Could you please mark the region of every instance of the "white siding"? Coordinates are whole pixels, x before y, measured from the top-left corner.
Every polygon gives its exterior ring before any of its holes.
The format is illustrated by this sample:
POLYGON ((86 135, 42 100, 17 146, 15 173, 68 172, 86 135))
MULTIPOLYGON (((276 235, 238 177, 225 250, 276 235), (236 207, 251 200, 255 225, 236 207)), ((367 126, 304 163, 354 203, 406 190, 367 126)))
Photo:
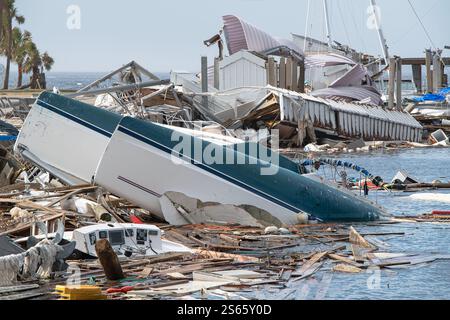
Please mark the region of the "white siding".
POLYGON ((219 73, 220 79, 220 90, 226 90, 248 86, 267 86, 267 74, 265 66, 266 62, 265 60, 249 52, 241 51, 229 57, 224 58, 220 63, 220 69, 219 73))

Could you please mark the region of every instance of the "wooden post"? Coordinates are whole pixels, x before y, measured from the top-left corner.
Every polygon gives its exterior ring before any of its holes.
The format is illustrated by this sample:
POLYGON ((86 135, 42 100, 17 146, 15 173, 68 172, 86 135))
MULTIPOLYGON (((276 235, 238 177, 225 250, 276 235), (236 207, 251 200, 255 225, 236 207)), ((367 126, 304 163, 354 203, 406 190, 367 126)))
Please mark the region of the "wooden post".
POLYGON ((219 58, 215 58, 214 61, 214 89, 215 87, 218 91, 220 88, 220 60, 219 58))
POLYGON ((272 86, 276 86, 276 65, 275 60, 273 57, 269 57, 268 59, 267 66, 267 83, 272 86))
POLYGON ((98 258, 104 270, 107 280, 119 280, 125 277, 122 270, 119 260, 116 254, 107 239, 100 239, 96 241, 95 248, 98 258))
POLYGON ((427 92, 432 92, 433 90, 433 78, 431 66, 432 64, 432 54, 430 49, 427 49, 426 52, 426 69, 427 87, 427 92))
POLYGON ((298 63, 295 61, 293 61, 292 66, 292 91, 298 92, 298 63))
MULTIPOLYGON (((208 91, 208 66, 207 57, 202 55, 201 60, 201 81, 202 93, 207 93, 208 91)), ((202 97, 202 103, 204 108, 208 110, 208 98, 209 97, 206 96, 202 97)))
POLYGON ((422 78, 422 66, 419 64, 415 64, 417 65, 412 65, 413 78, 417 91, 418 94, 422 94, 423 93, 422 78))
POLYGON ((395 85, 396 65, 396 58, 390 58, 389 61, 389 73, 388 94, 388 106, 390 110, 394 109, 395 105, 395 85))
POLYGON ((433 58, 433 92, 438 92, 442 87, 441 63, 439 54, 436 52, 435 51, 433 58))
POLYGON ((300 72, 298 80, 298 91, 301 93, 305 93, 305 74, 306 70, 305 69, 305 64, 303 60, 299 65, 299 72, 300 72))
POLYGON ((286 87, 286 60, 284 57, 280 59, 279 72, 279 87, 285 89, 286 87))
POLYGON ((293 63, 292 58, 287 58, 286 67, 286 89, 291 90, 292 90, 292 79, 293 66, 292 68, 293 63))
POLYGON ((402 60, 400 57, 396 58, 396 102, 397 110, 401 111, 403 109, 402 106, 402 60))

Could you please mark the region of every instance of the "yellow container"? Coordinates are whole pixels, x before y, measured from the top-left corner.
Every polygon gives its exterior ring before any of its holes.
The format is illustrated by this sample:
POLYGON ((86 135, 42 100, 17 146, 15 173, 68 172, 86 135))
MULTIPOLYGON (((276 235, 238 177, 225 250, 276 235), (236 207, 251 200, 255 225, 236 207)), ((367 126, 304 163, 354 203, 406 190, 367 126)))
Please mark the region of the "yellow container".
POLYGON ((67 286, 57 285, 55 288, 55 293, 59 295, 61 300, 103 300, 107 299, 107 296, 102 294, 101 288, 96 286, 83 285, 79 286, 67 286))

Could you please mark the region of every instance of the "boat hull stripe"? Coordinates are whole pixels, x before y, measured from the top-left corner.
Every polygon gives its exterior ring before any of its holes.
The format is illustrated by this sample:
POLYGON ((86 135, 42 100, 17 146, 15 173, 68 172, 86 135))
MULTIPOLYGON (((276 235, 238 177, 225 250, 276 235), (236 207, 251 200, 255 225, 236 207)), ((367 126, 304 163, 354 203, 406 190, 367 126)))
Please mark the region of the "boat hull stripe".
POLYGON ((60 115, 88 128, 110 138, 112 135, 111 133, 92 124, 84 120, 74 116, 66 112, 47 103, 41 100, 38 100, 37 103, 40 106, 60 115))
POLYGON ((159 194, 139 184, 121 176, 117 176, 119 177, 117 179, 130 185, 154 196, 160 198, 162 195, 159 194))

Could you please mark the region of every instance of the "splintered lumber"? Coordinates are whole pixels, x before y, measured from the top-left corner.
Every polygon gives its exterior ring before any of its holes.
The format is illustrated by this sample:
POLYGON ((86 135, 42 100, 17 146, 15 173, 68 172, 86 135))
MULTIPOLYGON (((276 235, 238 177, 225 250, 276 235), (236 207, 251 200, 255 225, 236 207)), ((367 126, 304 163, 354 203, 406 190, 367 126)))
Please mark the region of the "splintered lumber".
POLYGON ((368 249, 363 247, 356 244, 351 244, 351 248, 355 262, 362 262, 366 261, 366 256, 369 251, 368 249))
POLYGON ((62 201, 67 199, 80 193, 87 193, 95 191, 98 187, 96 186, 87 186, 89 187, 83 186, 68 193, 52 201, 48 204, 45 206, 49 208, 62 201))
POLYGON ((235 263, 236 262, 251 263, 260 263, 260 259, 259 258, 241 255, 226 253, 208 250, 206 249, 194 249, 193 252, 203 258, 210 259, 233 259, 235 263))
POLYGON ((103 269, 108 280, 119 280, 125 278, 118 258, 107 239, 101 239, 96 242, 95 247, 96 252, 101 265, 102 265, 103 269))
POLYGON ((350 227, 349 237, 350 243, 360 246, 364 248, 370 249, 374 249, 374 246, 372 245, 363 237, 352 227, 350 227))
POLYGON ((293 281, 297 281, 305 278, 310 276, 318 270, 322 264, 321 265, 320 260, 328 254, 328 252, 321 252, 314 254, 307 262, 303 264, 301 268, 292 273, 291 276, 299 276, 301 277, 296 279, 293 281))
POLYGON ((320 261, 326 254, 327 256, 327 252, 320 252, 313 255, 310 260, 309 260, 300 268, 299 273, 302 274, 308 270, 309 269, 310 269, 313 264, 320 261))
POLYGON ((330 253, 328 255, 331 259, 339 261, 344 263, 347 264, 351 265, 358 268, 363 267, 363 265, 354 261, 349 258, 345 257, 335 254, 330 253))
POLYGON ((333 271, 337 272, 350 273, 358 273, 362 272, 362 269, 348 264, 339 264, 333 267, 333 271))

